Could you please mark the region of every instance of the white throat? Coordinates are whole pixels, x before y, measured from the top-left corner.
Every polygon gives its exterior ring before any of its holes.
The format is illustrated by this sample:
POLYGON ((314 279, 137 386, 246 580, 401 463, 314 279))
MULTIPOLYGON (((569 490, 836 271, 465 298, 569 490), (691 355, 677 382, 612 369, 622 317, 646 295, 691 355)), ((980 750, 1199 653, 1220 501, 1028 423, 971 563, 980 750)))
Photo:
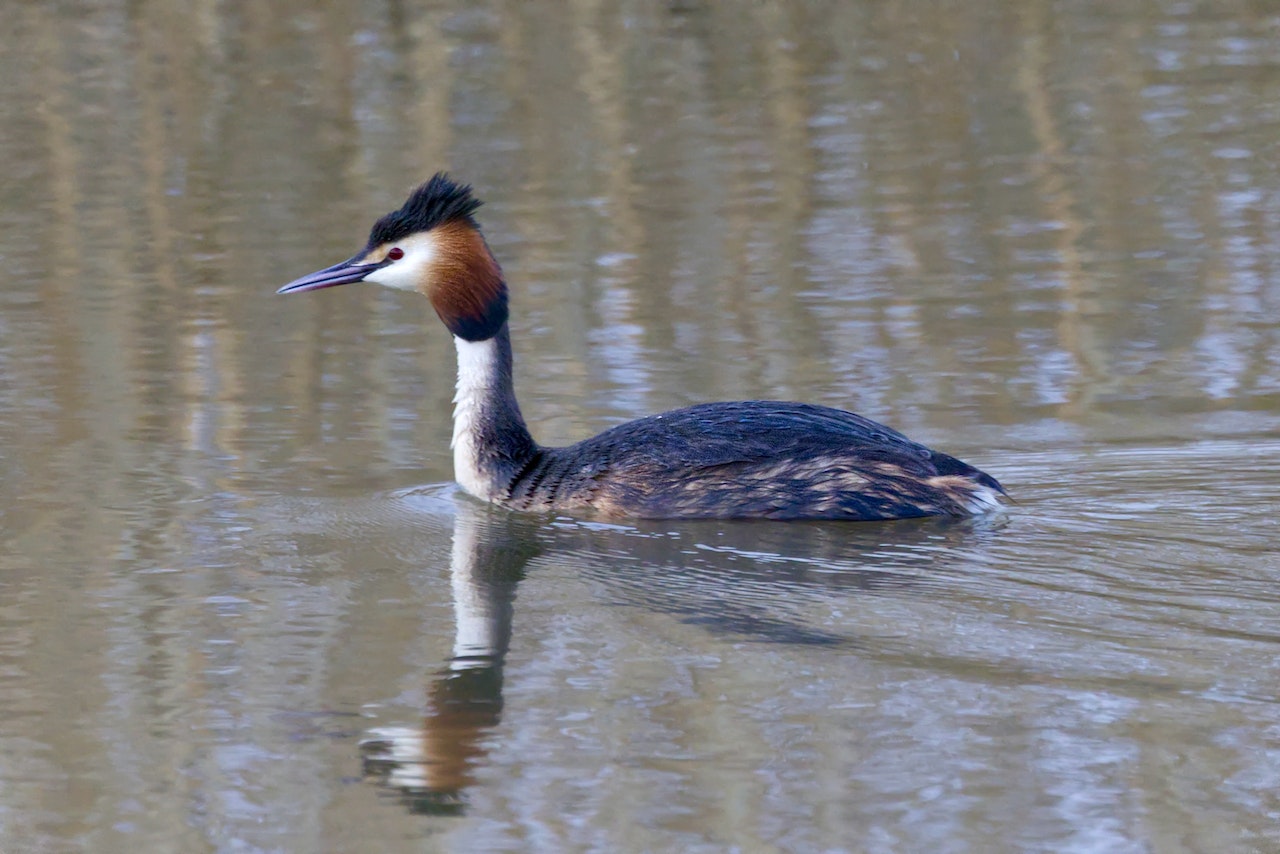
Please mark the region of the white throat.
POLYGON ((497 382, 498 364, 498 346, 495 339, 472 342, 455 336, 458 368, 451 446, 453 450, 455 479, 466 492, 481 499, 490 500, 494 498, 492 484, 484 478, 479 465, 479 442, 480 422, 485 416, 483 409, 497 382))

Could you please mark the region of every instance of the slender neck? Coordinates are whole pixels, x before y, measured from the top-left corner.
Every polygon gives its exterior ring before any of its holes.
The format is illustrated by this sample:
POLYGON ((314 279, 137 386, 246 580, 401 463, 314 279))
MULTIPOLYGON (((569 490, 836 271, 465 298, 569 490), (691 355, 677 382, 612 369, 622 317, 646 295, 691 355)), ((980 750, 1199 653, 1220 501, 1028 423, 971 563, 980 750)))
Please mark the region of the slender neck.
POLYGON ((537 449, 523 419, 514 393, 512 373, 512 355, 508 328, 505 322, 494 337, 480 341, 470 341, 454 336, 459 360, 452 446, 456 480, 467 492, 482 499, 501 502, 512 482, 537 449))

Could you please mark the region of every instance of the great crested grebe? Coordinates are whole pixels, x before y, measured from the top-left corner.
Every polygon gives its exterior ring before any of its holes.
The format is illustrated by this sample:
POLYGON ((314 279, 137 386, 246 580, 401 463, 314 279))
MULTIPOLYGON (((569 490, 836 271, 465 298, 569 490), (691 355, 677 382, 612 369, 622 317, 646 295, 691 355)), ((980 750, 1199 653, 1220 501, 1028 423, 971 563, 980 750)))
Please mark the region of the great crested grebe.
POLYGON ((610 517, 655 518, 726 518, 883 520, 929 516, 966 516, 998 509, 1004 490, 994 478, 959 460, 917 444, 896 431, 850 412, 801 403, 758 401, 701 404, 631 421, 566 448, 541 447, 533 440, 522 417, 513 389, 506 283, 473 215, 480 203, 465 186, 440 173, 413 191, 401 208, 377 220, 365 247, 350 259, 287 284, 278 293, 297 293, 364 281, 424 294, 455 339, 458 363, 452 445, 456 480, 467 493, 504 507, 533 511, 582 511, 610 517))

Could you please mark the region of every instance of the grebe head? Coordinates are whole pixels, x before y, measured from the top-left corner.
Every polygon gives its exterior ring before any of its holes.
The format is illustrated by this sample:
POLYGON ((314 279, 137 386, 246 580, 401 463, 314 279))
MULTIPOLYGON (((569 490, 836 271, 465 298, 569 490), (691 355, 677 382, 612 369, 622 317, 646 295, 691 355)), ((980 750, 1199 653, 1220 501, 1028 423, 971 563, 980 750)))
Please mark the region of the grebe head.
POLYGON ((443 173, 438 173, 412 192, 402 207, 380 218, 373 226, 366 246, 352 258, 294 281, 279 289, 277 293, 299 293, 367 280, 401 290, 417 291, 428 297, 440 318, 455 336, 470 341, 486 340, 497 334, 507 320, 507 292, 501 270, 488 247, 472 214, 482 203, 472 196, 470 186, 456 183, 443 173))

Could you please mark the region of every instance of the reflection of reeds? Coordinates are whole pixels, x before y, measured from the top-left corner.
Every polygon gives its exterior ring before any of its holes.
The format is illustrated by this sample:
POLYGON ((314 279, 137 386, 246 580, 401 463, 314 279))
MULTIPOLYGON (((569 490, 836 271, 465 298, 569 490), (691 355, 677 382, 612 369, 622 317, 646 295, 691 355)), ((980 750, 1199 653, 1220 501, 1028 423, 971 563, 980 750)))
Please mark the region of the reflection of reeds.
MULTIPOLYGON (((1254 318, 1270 304, 1272 201, 1234 188, 1266 185, 1267 158, 1250 156, 1248 86, 1230 87, 1232 67, 1248 85, 1262 76, 1244 36, 1224 47, 1152 28, 1154 10, 1120 14, 1104 34, 1041 2, 1002 17, 999 4, 923 19, 907 4, 622 9, 584 0, 499 13, 404 9, 385 17, 346 7, 318 12, 290 4, 241 11, 201 4, 192 17, 161 6, 63 19, 41 6, 14 10, 9 97, 28 105, 35 145, 17 145, 13 199, 39 227, 8 234, 5 256, 35 258, 41 315, 6 339, 10 349, 50 342, 53 366, 35 367, 62 412, 90 412, 98 442, 137 430, 215 453, 254 441, 247 408, 294 406, 300 443, 338 434, 366 469, 388 454, 408 466, 447 434, 450 349, 423 309, 388 295, 336 294, 290 315, 303 331, 284 341, 268 290, 280 279, 352 251, 370 220, 431 169, 449 165, 492 202, 482 219, 511 276, 524 407, 549 441, 569 441, 620 418, 711 397, 800 397, 853 407, 924 435, 1022 417, 1028 404, 1071 422, 1127 400, 1178 410, 1268 396, 1277 348, 1254 318), (1155 50, 1182 69, 1152 68, 1155 50)), ((61 447, 90 434, 85 418, 52 419, 61 447)), ((428 452, 424 466, 446 474, 447 454, 428 452)), ((1242 33, 1262 19, 1238 8, 1242 33)))
MULTIPOLYGON (((89 361, 114 378, 184 363, 188 379, 157 376, 161 398, 219 400, 217 445, 244 441, 248 429, 236 400, 274 399, 313 412, 334 393, 357 401, 325 417, 368 455, 395 441, 427 446, 448 420, 442 405, 420 419, 404 378, 422 366, 371 342, 411 311, 389 297, 343 296, 316 308, 307 346, 283 346, 260 294, 280 277, 350 251, 370 219, 430 169, 451 165, 493 202, 483 221, 512 274, 521 372, 556 364, 525 407, 562 442, 625 416, 713 396, 813 397, 870 411, 909 429, 932 406, 931 418, 1018 418, 1016 391, 972 368, 991 359, 1058 388, 1056 415, 1080 420, 1111 397, 1134 394, 1126 353, 1153 344, 1171 349, 1167 369, 1199 357, 1214 360, 1212 389, 1256 389, 1272 349, 1256 334, 1237 347, 1221 345, 1241 308, 1170 319, 1193 337, 1172 342, 1148 322, 1114 317, 1128 290, 1141 302, 1168 274, 1162 259, 1121 258, 1127 246, 1161 246, 1161 211, 1132 202, 1147 187, 1167 188, 1168 221, 1193 224, 1206 235, 1204 275, 1175 283, 1182 305, 1231 304, 1236 269, 1266 271, 1264 254, 1226 239, 1265 244, 1267 219, 1231 209, 1232 226, 1217 222, 1216 187, 1265 164, 1214 157, 1192 114, 1184 121, 1197 191, 1176 193, 1180 176, 1141 122, 1151 27, 1139 17, 1112 28, 1113 51, 1058 37, 1075 22, 1035 2, 1007 21, 990 9, 921 20, 907 5, 720 8, 620 10, 585 1, 500 15, 398 9, 390 18, 355 11, 202 7, 194 18, 144 6, 133 17, 64 21, 35 8, 21 11, 38 82, 45 179, 23 191, 49 225, 41 285, 72 377, 56 388, 92 385, 78 378, 89 361), (328 351, 353 335, 370 336, 332 389, 321 389, 328 351), (66 296, 88 287, 110 291, 112 308, 81 306, 66 296), (245 370, 263 350, 283 367, 267 377, 245 370), (139 338, 164 340, 153 363, 128 348, 139 338), (1104 134, 1074 118, 1081 103, 1107 123, 1104 134), (1105 87, 1084 75, 1097 56, 1110 63, 1105 87), (191 366, 210 361, 218 380, 193 382, 191 366), (609 402, 565 415, 565 402, 603 398, 609 402), (1033 297, 1027 276, 1058 282, 1033 297), (1019 252, 1052 256, 1020 270, 1019 252), (342 305, 342 329, 331 325, 331 305, 342 305), (1038 331, 1032 350, 1014 331, 1038 331), (1049 298, 1058 310, 1026 310, 1049 298), (954 307, 977 307, 972 321, 954 307)), ((446 398, 448 344, 428 334, 413 344, 427 354, 435 401, 446 398)), ((93 405, 116 406, 130 396, 122 386, 93 405)))
MULTIPOLYGON (((86 654, 19 700, 68 733, 113 726, 126 750, 71 742, 49 761, 58 768, 213 768, 200 746, 153 738, 143 721, 216 702, 249 719, 245 695, 264 694, 306 706, 394 637, 413 636, 419 612, 388 614, 379 602, 412 600, 408 582, 348 569, 379 565, 376 548, 337 560, 322 585, 290 576, 293 553, 266 568, 243 558, 242 530, 259 522, 261 495, 341 484, 353 492, 447 477, 453 352, 425 305, 359 288, 284 307, 270 296, 276 284, 356 250, 370 221, 436 168, 450 168, 490 202, 481 219, 511 279, 522 404, 540 439, 569 442, 624 417, 711 398, 777 396, 850 406, 1002 473, 999 458, 972 449, 1014 441, 990 428, 1056 419, 1060 436, 1114 411, 1126 416, 1114 433, 1178 431, 1165 414, 1275 409, 1280 368, 1276 329, 1280 212, 1275 186, 1274 34, 1260 3, 1209 3, 1174 21, 1159 4, 965 3, 926 16, 912 3, 696 4, 527 3, 495 7, 289 3, 83 5, 83 15, 16 3, 0 35, 3 201, 0 361, 0 494, 5 556, 6 604, 44 621, 15 647, 14 668, 39 673, 74 649, 86 654), (278 623, 299 602, 314 609, 311 634, 279 640, 278 623), (298 683, 282 690, 273 661, 281 648, 304 660, 298 683), (345 638, 377 620, 394 621, 346 657, 345 638)), ((718 627, 763 625, 774 604, 733 611, 718 627)), ((175 772, 165 781, 188 794, 199 785, 175 772)))
POLYGON ((1046 42, 1046 7, 1032 3, 1019 20, 1026 30, 1021 40, 1022 50, 1015 82, 1024 98, 1028 123, 1041 154, 1030 161, 1029 165, 1045 209, 1045 215, 1057 233, 1056 256, 1062 280, 1062 306, 1056 330, 1059 347, 1070 357, 1071 389, 1065 402, 1065 414, 1080 416, 1086 402, 1078 397, 1081 388, 1087 393, 1105 371, 1097 362, 1097 355, 1082 343, 1082 330, 1087 328, 1082 304, 1087 290, 1079 243, 1085 231, 1067 169, 1068 153, 1055 112, 1050 92, 1052 81, 1046 42))

